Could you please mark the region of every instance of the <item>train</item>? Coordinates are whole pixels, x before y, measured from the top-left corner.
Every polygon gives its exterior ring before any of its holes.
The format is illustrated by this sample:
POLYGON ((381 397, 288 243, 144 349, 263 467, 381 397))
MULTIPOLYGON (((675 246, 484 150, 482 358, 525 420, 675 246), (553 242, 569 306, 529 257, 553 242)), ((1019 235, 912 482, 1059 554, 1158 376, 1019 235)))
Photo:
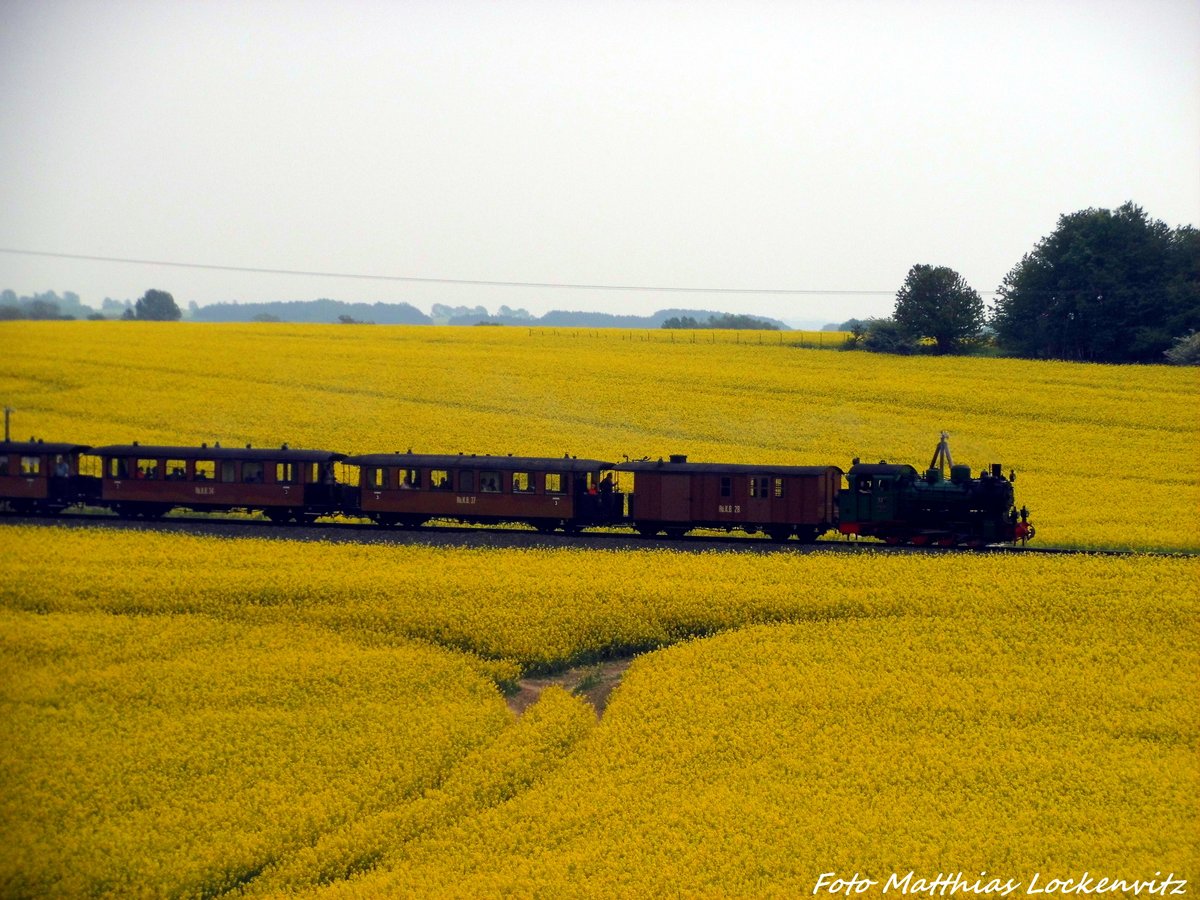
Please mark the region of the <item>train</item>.
POLYGON ((386 527, 417 528, 437 520, 488 525, 523 523, 545 533, 577 534, 587 528, 627 528, 643 536, 679 537, 698 529, 745 532, 778 541, 812 542, 829 533, 875 539, 894 545, 982 548, 987 545, 1025 543, 1036 533, 1026 508, 1015 507, 1014 476, 995 463, 975 475, 969 466, 954 464, 944 431, 930 465, 921 472, 909 464, 853 462, 846 472, 834 465, 804 466, 690 462, 685 454, 616 462, 588 458, 398 452, 349 455, 327 450, 280 448, 122 444, 100 446, 30 439, 0 443, 0 509, 19 514, 57 514, 74 507, 109 510, 120 517, 154 519, 178 509, 196 512, 255 511, 278 523, 305 524, 330 516, 366 518, 386 527))

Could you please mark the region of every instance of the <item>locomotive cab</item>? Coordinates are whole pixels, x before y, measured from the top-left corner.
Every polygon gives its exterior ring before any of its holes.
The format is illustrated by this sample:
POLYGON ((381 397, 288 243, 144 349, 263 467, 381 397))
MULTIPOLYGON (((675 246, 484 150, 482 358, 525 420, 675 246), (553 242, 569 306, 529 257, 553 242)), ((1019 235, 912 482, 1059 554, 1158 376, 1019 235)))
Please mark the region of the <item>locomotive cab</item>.
POLYGON ((909 512, 909 504, 918 476, 917 471, 910 465, 890 465, 882 461, 877 464, 854 463, 847 474, 848 487, 838 495, 839 529, 843 534, 886 537, 900 530, 909 512))

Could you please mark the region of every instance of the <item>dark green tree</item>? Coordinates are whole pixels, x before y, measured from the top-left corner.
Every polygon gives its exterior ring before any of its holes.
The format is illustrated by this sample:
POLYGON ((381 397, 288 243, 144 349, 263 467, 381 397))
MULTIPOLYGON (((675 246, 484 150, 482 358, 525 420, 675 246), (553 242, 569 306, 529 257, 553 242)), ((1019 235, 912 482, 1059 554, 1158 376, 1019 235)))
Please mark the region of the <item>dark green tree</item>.
POLYGON ((1113 362, 1160 362, 1174 339, 1200 327, 1200 232, 1189 226, 1173 230, 1130 202, 1115 210, 1089 209, 1061 216, 1054 232, 1041 241, 1007 274, 999 290, 992 321, 1001 347, 1019 356, 1113 362))
POLYGON ((181 319, 181 311, 170 293, 152 288, 136 301, 134 309, 134 318, 141 320, 168 321, 175 321, 181 319))
POLYGON ((701 327, 699 322, 693 317, 686 316, 680 317, 672 317, 663 321, 660 328, 665 329, 697 329, 701 327))
POLYGON ((893 318, 898 327, 913 337, 933 339, 938 353, 952 353, 958 351, 967 343, 978 338, 985 320, 985 309, 981 296, 956 272, 948 267, 917 264, 910 269, 903 285, 897 293, 893 318))
POLYGON ((856 340, 856 345, 871 352, 907 355, 917 352, 918 348, 916 341, 911 332, 900 326, 893 318, 869 318, 864 326, 866 332, 856 340))

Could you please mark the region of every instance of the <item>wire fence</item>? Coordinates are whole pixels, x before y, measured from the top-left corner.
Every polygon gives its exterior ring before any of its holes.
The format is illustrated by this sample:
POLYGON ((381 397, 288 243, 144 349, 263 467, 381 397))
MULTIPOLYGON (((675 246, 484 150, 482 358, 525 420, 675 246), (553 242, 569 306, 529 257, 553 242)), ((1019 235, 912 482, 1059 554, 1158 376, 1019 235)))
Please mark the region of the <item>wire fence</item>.
POLYGON ((753 346, 779 346, 812 349, 842 349, 851 339, 851 332, 742 330, 718 329, 676 329, 558 328, 535 327, 529 329, 529 336, 536 339, 556 338, 638 342, 662 344, 743 344, 753 346))

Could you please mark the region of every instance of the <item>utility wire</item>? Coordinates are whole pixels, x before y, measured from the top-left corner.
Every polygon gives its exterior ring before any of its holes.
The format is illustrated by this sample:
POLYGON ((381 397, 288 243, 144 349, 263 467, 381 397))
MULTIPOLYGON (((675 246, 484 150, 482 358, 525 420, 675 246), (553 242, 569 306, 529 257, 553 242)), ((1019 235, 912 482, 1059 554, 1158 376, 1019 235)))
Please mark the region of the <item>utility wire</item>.
POLYGON ((61 259, 249 273, 433 284, 631 292, 640 291, 680 293, 716 293, 774 295, 894 296, 896 291, 868 290, 848 290, 700 287, 541 282, 426 277, 294 270, 113 257, 27 250, 0 247, 0 253, 61 259))

